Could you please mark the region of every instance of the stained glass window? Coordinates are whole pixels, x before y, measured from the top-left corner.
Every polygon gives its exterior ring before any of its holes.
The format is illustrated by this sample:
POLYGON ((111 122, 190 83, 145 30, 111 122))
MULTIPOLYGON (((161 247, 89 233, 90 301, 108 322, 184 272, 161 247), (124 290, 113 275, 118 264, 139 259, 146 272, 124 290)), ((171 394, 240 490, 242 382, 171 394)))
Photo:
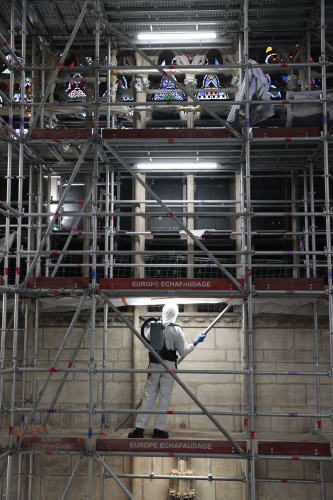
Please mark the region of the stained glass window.
POLYGON ((276 85, 275 85, 272 83, 270 75, 266 74, 265 75, 265 76, 269 84, 269 87, 268 94, 271 100, 272 99, 281 99, 281 93, 279 90, 275 90, 277 89, 276 85))
POLYGON ((72 99, 85 98, 86 96, 83 78, 81 74, 77 73, 76 73, 73 78, 77 79, 79 81, 71 81, 68 86, 66 90, 66 94, 67 93, 69 98, 72 99))
POLYGON ((161 81, 160 89, 163 90, 170 90, 170 92, 164 93, 158 93, 154 94, 153 100, 178 101, 182 101, 186 100, 186 99, 185 95, 181 92, 176 91, 177 87, 176 86, 173 82, 169 81, 166 76, 164 76, 161 81))
POLYGON ((203 80, 202 89, 212 89, 208 92, 198 92, 196 96, 198 99, 213 100, 217 99, 218 100, 222 100, 229 99, 229 95, 221 90, 220 91, 221 87, 217 75, 206 75, 203 80))
MULTIPOLYGON (((122 93, 122 100, 125 101, 132 101, 134 100, 133 95, 128 94, 124 93, 123 95, 122 93)), ((128 90, 128 84, 126 79, 125 76, 123 76, 121 77, 122 85, 122 89, 127 90, 128 90)), ((107 93, 107 82, 105 85, 105 92, 103 93, 103 97, 106 98, 108 94, 107 93)), ((118 90, 118 81, 119 83, 118 77, 115 84, 115 89, 117 93, 118 90)))

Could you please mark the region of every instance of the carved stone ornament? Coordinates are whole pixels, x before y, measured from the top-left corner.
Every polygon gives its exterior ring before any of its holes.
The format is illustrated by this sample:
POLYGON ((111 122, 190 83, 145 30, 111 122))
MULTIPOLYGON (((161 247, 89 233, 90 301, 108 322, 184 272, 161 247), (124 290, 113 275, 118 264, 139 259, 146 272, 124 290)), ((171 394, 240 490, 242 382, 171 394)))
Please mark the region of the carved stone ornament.
POLYGON ((149 79, 140 75, 139 75, 134 78, 133 83, 134 90, 137 92, 146 92, 149 88, 149 79))
POLYGON ((197 87, 197 80, 194 75, 187 75, 184 81, 186 89, 192 91, 194 91, 197 87))

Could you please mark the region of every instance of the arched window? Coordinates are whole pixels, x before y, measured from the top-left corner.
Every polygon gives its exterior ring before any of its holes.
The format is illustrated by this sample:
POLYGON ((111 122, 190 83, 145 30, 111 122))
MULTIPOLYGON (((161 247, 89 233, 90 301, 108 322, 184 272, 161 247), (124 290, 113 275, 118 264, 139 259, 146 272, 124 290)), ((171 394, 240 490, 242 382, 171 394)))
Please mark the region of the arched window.
POLYGON ((202 89, 210 89, 210 91, 202 92, 198 92, 196 96, 198 99, 207 100, 222 100, 229 99, 229 95, 227 93, 220 90, 222 88, 219 83, 218 77, 215 75, 206 75, 203 80, 202 89))
POLYGON ((168 80, 166 76, 164 76, 161 81, 160 89, 163 90, 170 90, 169 92, 165 93, 158 93, 154 94, 153 100, 178 101, 182 101, 186 100, 186 99, 185 95, 181 92, 176 91, 176 85, 172 82, 168 80))

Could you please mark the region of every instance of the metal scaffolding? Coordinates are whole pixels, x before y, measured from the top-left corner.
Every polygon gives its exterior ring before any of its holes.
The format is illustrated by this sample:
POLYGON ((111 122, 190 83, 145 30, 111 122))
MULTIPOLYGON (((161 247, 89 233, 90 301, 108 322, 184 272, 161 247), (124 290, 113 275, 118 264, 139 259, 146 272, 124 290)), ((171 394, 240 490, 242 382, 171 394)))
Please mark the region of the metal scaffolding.
MULTIPOLYGON (((6 475, 5 498, 11 499, 13 484, 17 479, 17 498, 22 498, 23 458, 29 455, 27 497, 33 499, 34 459, 42 454, 74 456, 76 461, 61 499, 67 498, 82 462, 87 461, 86 498, 93 498, 93 462, 99 462, 100 499, 104 499, 105 480, 112 478, 128 498, 135 498, 123 480, 143 479, 164 480, 171 476, 154 473, 155 458, 172 456, 165 449, 104 449, 101 439, 107 435, 112 415, 121 421, 117 429, 123 428, 129 416, 162 411, 115 407, 107 391, 108 374, 141 374, 168 371, 198 409, 170 411, 173 415, 206 416, 227 441, 212 453, 186 450, 186 457, 208 459, 207 475, 176 473, 170 479, 185 481, 225 481, 245 483, 245 499, 258 499, 258 483, 277 481, 318 485, 318 498, 325 500, 324 463, 332 463, 328 440, 322 429, 322 420, 332 421, 332 409, 322 403, 323 380, 329 380, 333 399, 333 299, 332 276, 332 128, 330 124, 332 53, 329 25, 333 8, 330 0, 319 0, 296 33, 305 37, 306 53, 292 59, 282 45, 296 42, 293 34, 281 32, 281 60, 270 64, 269 70, 306 79, 309 95, 313 75, 321 80, 320 97, 313 96, 294 105, 291 99, 264 100, 252 91, 253 71, 268 71, 266 63, 254 61, 255 45, 266 50, 268 34, 252 20, 257 7, 248 0, 240 2, 229 33, 224 42, 201 46, 180 46, 188 55, 226 49, 223 65, 202 62, 162 64, 156 49, 135 40, 129 18, 133 2, 123 0, 118 19, 108 1, 53 2, 55 33, 62 29, 63 35, 53 33, 41 2, 3 1, 5 16, 0 25, 0 55, 3 66, 0 88, 0 237, 0 288, 2 299, 0 368, 0 416, 2 428, 8 426, 8 441, 1 451, 0 477, 6 475), (197 302, 228 304, 222 315, 233 306, 242 316, 242 352, 238 370, 171 370, 139 333, 138 298, 177 299, 193 316, 197 302), (260 303, 293 303, 301 298, 313 311, 315 366, 307 370, 258 370, 254 358, 254 319, 260 303), (256 380, 271 376, 313 377, 317 404, 308 411, 261 411, 256 404, 256 380), (181 379, 181 375, 240 375, 243 382, 243 410, 209 410, 181 379), (108 323, 115 317, 158 359, 164 370, 109 367, 108 362, 108 323), (29 432, 36 430, 36 415, 44 432, 55 413, 86 416, 87 434, 74 451, 48 446, 41 450, 24 447, 29 432), (72 317, 49 367, 39 364, 39 338, 43 304, 64 298, 72 317), (256 435, 262 417, 309 419, 315 439, 308 447, 286 442, 283 449, 256 435), (251 112, 259 107, 285 111, 292 106, 320 106, 321 125, 286 127, 279 122, 256 123, 251 112), (256 463, 260 460, 296 460, 319 462, 319 479, 257 478, 256 463), (209 101, 198 97, 198 92, 209 93, 209 88, 200 88, 194 76, 211 72, 227 76, 229 99, 209 101), (60 395, 73 375, 87 377, 87 404, 77 408, 57 407, 60 395), (127 470, 117 475, 106 461, 106 456, 152 457, 151 473, 137 474, 127 470), (319 354, 318 308, 324 303, 327 308, 330 366, 323 368, 319 354), (171 90, 184 96, 183 102, 153 99, 148 78, 167 78, 171 90), (240 460, 244 471, 238 478, 212 474, 211 463, 214 459, 240 460), (67 366, 62 363, 62 355, 83 311, 90 311, 67 366), (240 417, 244 423, 241 441, 220 424, 219 416, 240 417), (281 198, 272 199, 264 187, 257 195, 256 186, 269 181, 281 186, 281 198), (90 345, 88 368, 74 366, 84 342, 90 345), (102 360, 96 359, 97 316, 102 319, 102 360), (85 85, 84 99, 69 99, 65 88, 70 82, 76 90, 85 85), (207 179, 212 199, 203 199, 194 191, 207 179), (61 3, 73 10, 71 29, 64 22, 61 3), (175 125, 165 118, 165 112, 186 116, 175 125), (123 76, 132 77, 132 87, 124 90, 119 82, 123 76), (166 194, 162 184, 169 181, 182 186, 166 194), (226 118, 235 106, 239 111, 239 124, 226 118), (60 375, 55 393, 48 399, 55 372, 60 375), (199 113, 209 125, 196 127, 195 113, 199 113), (132 321, 119 308, 123 304, 131 307, 132 321), (216 288, 204 289, 202 280, 216 281, 216 288), (238 98, 236 80, 244 85, 244 97, 238 98), (235 61, 227 57, 236 40, 235 61), (10 379, 10 393, 5 398, 5 382, 10 379), (87 57, 81 57, 85 42, 89 48, 87 57), (101 382, 100 396, 96 396, 96 381, 101 382), (148 117, 157 114, 156 123, 148 117), (315 46, 317 58, 310 54, 315 46)), ((187 2, 200 18, 206 8, 221 10, 222 1, 187 2)), ((156 2, 144 1, 138 29, 149 24, 146 11, 156 2)), ((173 5, 181 18, 184 2, 173 1, 173 5)), ((183 461, 184 451, 172 451, 173 456, 183 461)), ((178 30, 175 18, 169 31, 178 30)))

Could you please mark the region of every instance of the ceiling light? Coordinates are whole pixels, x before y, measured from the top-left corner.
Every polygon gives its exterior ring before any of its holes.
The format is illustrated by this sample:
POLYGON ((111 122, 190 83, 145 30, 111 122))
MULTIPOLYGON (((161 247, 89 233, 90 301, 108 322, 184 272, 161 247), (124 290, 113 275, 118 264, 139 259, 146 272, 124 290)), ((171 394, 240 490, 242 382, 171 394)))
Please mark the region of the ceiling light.
POLYGON ((188 42, 195 41, 210 39, 215 39, 217 36, 215 32, 203 32, 195 31, 193 32, 171 32, 167 33, 159 32, 150 32, 138 34, 138 40, 152 41, 157 43, 162 42, 168 42, 173 43, 177 41, 183 40, 188 42))
POLYGON ((216 169, 219 165, 215 162, 197 162, 171 163, 172 162, 164 163, 145 162, 143 163, 139 163, 135 166, 139 169, 143 169, 160 170, 158 169, 171 170, 176 169, 180 170, 184 170, 207 169, 216 169))

